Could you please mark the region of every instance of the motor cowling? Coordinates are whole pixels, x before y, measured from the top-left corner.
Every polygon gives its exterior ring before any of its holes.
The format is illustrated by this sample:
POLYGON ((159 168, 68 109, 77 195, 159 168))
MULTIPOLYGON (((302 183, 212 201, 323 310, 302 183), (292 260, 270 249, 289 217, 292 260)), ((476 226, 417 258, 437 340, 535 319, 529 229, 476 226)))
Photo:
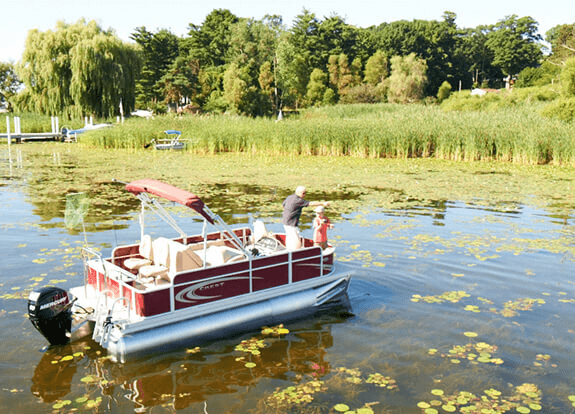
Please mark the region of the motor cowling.
POLYGON ((51 345, 61 345, 69 342, 72 322, 72 316, 71 307, 73 303, 67 291, 57 287, 45 287, 38 290, 35 290, 30 293, 28 301, 28 314, 31 321, 35 328, 49 341, 51 345))

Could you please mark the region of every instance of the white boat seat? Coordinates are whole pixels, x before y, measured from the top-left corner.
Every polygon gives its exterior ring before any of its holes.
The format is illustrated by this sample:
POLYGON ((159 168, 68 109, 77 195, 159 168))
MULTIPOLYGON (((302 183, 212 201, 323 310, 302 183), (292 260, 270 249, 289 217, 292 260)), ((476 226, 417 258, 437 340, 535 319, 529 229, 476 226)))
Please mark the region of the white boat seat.
POLYGON ((144 235, 139 245, 139 254, 143 257, 137 258, 129 258, 124 261, 124 266, 131 270, 138 270, 142 267, 153 263, 153 257, 152 240, 150 235, 144 235))
POLYGON ((144 279, 148 278, 152 278, 159 279, 157 278, 167 277, 169 265, 170 249, 169 250, 170 240, 164 237, 160 237, 152 242, 153 258, 153 264, 142 266, 139 270, 139 276, 144 279))
MULTIPOLYGON (((206 249, 205 254, 205 259, 206 265, 213 266, 219 266, 225 264, 241 260, 245 257, 241 251, 225 246, 211 246, 206 249)), ((203 258, 204 252, 202 249, 201 251, 196 251, 200 258, 203 258)))
POLYGON ((264 237, 268 237, 268 232, 263 221, 259 220, 256 220, 253 225, 254 230, 253 235, 253 244, 257 243, 258 241, 264 237))
POLYGON ((185 245, 174 241, 170 241, 169 273, 169 277, 172 278, 178 273, 203 267, 203 261, 193 249, 192 246, 185 245))

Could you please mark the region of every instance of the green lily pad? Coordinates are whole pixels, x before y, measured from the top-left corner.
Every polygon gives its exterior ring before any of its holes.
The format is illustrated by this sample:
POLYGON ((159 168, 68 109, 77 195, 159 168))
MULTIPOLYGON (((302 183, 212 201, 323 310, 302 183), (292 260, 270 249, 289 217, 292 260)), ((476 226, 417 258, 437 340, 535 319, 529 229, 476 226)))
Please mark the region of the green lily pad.
POLYGON ((350 410, 349 406, 345 404, 338 404, 333 407, 336 411, 341 412, 345 412, 350 410))

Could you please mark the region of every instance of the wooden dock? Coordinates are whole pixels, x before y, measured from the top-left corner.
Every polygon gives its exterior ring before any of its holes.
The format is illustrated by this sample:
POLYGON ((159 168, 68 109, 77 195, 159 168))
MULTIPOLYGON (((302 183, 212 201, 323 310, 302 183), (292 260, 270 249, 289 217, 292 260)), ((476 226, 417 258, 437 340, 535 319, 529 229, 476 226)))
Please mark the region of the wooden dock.
MULTIPOLYGON (((10 136, 12 142, 19 143, 33 141, 62 141, 65 137, 60 133, 54 133, 50 132, 48 133, 22 133, 18 134, 14 133, 11 133, 10 136)), ((0 134, 0 139, 8 139, 8 134, 0 134)))

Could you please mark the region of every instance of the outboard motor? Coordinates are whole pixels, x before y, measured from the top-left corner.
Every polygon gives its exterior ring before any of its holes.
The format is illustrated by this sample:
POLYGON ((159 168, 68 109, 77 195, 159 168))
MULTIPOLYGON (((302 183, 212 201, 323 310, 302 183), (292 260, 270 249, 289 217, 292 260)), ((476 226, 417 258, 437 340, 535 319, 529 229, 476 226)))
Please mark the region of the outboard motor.
POLYGON ((74 301, 71 301, 67 291, 57 287, 45 287, 31 292, 28 301, 28 312, 30 320, 36 329, 49 341, 51 345, 61 345, 69 342, 72 322, 72 318, 71 307, 74 301))

